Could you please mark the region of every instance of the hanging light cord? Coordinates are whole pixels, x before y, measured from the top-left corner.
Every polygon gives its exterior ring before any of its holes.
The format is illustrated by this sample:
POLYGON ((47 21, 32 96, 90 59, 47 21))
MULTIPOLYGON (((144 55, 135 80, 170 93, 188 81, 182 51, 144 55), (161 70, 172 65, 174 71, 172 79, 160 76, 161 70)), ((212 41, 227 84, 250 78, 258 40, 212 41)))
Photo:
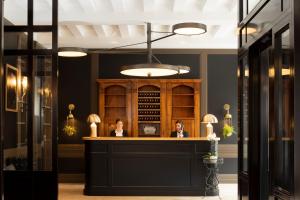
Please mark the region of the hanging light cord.
MULTIPOLYGON (((127 47, 139 45, 143 44, 147 44, 147 41, 143 42, 142 42, 131 44, 119 46, 104 50, 100 50, 104 52, 108 52, 110 51, 119 49, 127 47)), ((170 32, 153 31, 152 30, 149 32, 158 33, 169 33, 168 35, 161 37, 160 37, 149 41, 152 42, 150 43, 158 41, 165 38, 170 37, 174 35, 176 35, 176 33, 170 32)), ((99 50, 96 50, 92 51, 92 53, 97 53, 98 51, 99 50)), ((158 60, 155 56, 154 58, 158 61, 158 60)))

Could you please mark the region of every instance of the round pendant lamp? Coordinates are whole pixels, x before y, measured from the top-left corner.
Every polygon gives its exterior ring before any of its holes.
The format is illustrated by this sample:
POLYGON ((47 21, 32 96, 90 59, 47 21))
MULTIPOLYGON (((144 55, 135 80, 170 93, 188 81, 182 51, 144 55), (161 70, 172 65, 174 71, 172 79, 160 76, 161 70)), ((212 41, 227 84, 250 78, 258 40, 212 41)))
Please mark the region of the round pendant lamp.
POLYGON ((190 22, 186 23, 180 23, 173 25, 173 33, 181 35, 198 35, 206 33, 207 29, 206 25, 205 24, 190 22))
POLYGON ((62 47, 58 49, 58 56, 65 57, 82 57, 87 55, 87 50, 82 48, 76 47, 62 47))

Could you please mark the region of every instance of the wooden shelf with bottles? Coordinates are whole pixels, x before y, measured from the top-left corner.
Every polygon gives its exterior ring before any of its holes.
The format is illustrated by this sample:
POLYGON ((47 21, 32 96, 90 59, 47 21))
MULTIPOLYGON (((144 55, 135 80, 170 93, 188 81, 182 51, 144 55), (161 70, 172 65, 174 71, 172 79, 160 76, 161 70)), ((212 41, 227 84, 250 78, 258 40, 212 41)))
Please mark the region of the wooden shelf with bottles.
POLYGON ((102 122, 100 125, 100 136, 107 136, 114 125, 117 118, 121 118, 124 122, 124 129, 128 130, 130 136, 138 137, 139 136, 170 137, 170 132, 175 129, 175 122, 178 120, 183 120, 185 124, 185 129, 189 132, 192 137, 196 137, 200 136, 200 79, 106 79, 104 80, 98 80, 99 86, 99 112, 102 122), (149 134, 145 134, 144 130, 150 132, 155 128, 155 133, 149 134))
POLYGON ((138 105, 138 136, 154 136, 159 137, 160 135, 161 110, 160 109, 161 100, 160 97, 160 88, 154 85, 144 85, 138 88, 138 95, 137 99, 138 105))

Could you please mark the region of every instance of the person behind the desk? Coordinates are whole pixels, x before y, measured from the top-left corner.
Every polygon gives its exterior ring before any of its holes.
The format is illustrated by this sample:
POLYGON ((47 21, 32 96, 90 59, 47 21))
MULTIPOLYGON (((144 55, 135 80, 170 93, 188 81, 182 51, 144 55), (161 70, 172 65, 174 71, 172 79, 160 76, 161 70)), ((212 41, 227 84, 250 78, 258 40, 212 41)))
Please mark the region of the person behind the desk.
POLYGON ((184 126, 183 121, 179 120, 177 120, 175 124, 176 131, 172 131, 171 133, 171 137, 179 137, 177 138, 189 137, 189 135, 187 131, 184 131, 184 126))
POLYGON ((113 137, 127 137, 128 135, 128 134, 127 130, 123 130, 123 121, 121 119, 117 119, 116 122, 116 129, 112 131, 111 130, 110 136, 113 137))

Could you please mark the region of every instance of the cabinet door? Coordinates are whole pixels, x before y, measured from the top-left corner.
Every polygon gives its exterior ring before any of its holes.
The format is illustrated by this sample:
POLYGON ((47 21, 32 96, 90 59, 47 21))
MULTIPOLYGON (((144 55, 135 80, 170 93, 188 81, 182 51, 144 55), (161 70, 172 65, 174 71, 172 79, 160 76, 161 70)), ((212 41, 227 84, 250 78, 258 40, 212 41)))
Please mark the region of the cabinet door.
POLYGON ((199 108, 200 102, 200 91, 199 93, 200 84, 196 82, 179 82, 177 83, 169 83, 167 86, 167 114, 168 112, 167 119, 167 132, 170 134, 171 131, 175 130, 175 124, 177 120, 182 120, 185 126, 184 129, 189 132, 190 137, 200 137, 199 127, 200 123, 199 117, 200 119, 200 106, 199 108))
POLYGON ((131 118, 131 96, 130 83, 126 82, 119 82, 121 81, 116 82, 110 81, 112 82, 100 82, 99 95, 99 114, 102 121, 100 125, 100 136, 109 136, 111 131, 115 130, 115 123, 117 119, 121 119, 124 125, 123 129, 128 130, 128 134, 131 135, 131 123, 132 125, 131 118))

